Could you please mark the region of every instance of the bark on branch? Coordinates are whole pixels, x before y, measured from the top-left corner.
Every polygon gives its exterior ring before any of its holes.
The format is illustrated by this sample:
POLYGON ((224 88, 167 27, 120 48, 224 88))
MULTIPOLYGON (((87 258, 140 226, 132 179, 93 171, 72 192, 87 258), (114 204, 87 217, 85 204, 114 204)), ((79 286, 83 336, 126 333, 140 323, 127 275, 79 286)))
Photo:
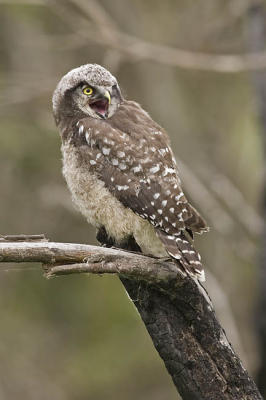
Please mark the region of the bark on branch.
POLYGON ((180 271, 175 263, 121 250, 88 245, 45 242, 45 238, 32 235, 28 239, 24 236, 8 237, 0 236, 0 262, 38 262, 43 263, 46 277, 50 277, 75 273, 114 273, 118 274, 140 314, 152 339, 155 346, 160 355, 178 390, 184 400, 241 400, 255 400, 262 399, 253 381, 248 375, 227 339, 223 329, 216 319, 212 304, 204 288, 197 282, 180 271))

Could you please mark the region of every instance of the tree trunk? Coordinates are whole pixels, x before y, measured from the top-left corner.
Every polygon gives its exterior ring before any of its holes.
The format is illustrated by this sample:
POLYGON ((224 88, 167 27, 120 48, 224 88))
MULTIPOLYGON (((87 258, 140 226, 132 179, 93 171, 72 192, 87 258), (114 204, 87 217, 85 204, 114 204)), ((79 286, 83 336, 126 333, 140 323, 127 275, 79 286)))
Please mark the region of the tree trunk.
POLYGON ((262 399, 254 383, 243 368, 240 361, 234 352, 217 320, 213 309, 207 298, 191 278, 184 279, 173 294, 171 288, 164 287, 164 293, 152 285, 122 278, 121 279, 130 297, 136 306, 160 356, 163 360, 170 375, 183 400, 215 400, 230 399, 234 400, 253 399, 262 399))

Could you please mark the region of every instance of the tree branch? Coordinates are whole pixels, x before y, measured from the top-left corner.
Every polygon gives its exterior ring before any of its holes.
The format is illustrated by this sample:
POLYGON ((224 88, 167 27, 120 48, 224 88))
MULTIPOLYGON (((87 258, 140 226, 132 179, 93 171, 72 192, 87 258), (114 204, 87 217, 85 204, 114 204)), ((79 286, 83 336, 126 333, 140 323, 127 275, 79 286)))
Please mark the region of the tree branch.
POLYGON ((114 273, 118 274, 142 318, 157 350, 164 362, 183 400, 219 400, 223 399, 230 400, 257 400, 262 399, 254 383, 247 373, 228 341, 222 328, 216 319, 212 304, 206 291, 198 282, 185 274, 174 262, 145 256, 131 252, 110 248, 78 244, 48 242, 43 236, 34 235, 28 236, 0 236, 0 262, 38 262, 43 263, 46 277, 50 277, 78 273, 114 273))
POLYGON ((261 70, 266 69, 266 53, 262 52, 239 54, 214 54, 190 51, 150 42, 120 30, 115 22, 100 4, 94 0, 85 1, 72 0, 72 3, 80 10, 79 14, 74 11, 73 7, 70 9, 67 5, 51 0, 45 0, 48 6, 73 28, 75 33, 80 39, 76 44, 83 45, 90 41, 107 48, 115 50, 128 59, 145 61, 147 60, 166 65, 190 70, 209 71, 220 73, 239 73, 248 71, 261 70))
POLYGON ((39 262, 44 264, 44 269, 48 278, 60 275, 66 275, 76 273, 91 273, 102 274, 107 273, 124 275, 128 277, 140 280, 144 280, 150 283, 155 284, 163 282, 177 281, 177 276, 183 277, 174 262, 162 262, 161 260, 122 250, 81 244, 48 242, 41 236, 41 242, 23 242, 23 237, 32 240, 35 235, 28 236, 22 235, 11 236, 0 237, 0 262, 39 262))

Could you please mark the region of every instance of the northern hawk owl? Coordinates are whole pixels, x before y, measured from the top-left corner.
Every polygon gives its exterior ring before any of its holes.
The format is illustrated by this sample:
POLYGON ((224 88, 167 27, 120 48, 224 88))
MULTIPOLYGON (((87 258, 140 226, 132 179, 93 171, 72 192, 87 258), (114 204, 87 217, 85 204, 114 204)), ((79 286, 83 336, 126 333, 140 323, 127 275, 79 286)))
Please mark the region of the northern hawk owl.
POLYGON ((134 240, 143 253, 160 257, 171 256, 189 273, 204 281, 204 273, 199 254, 193 247, 193 234, 207 231, 206 223, 196 210, 189 203, 182 190, 175 159, 172 151, 167 133, 141 107, 138 103, 124 99, 116 79, 109 71, 97 64, 86 64, 70 71, 59 82, 53 96, 53 109, 56 123, 62 137, 63 172, 74 202, 87 220, 99 230, 103 228, 112 242, 120 246, 128 240, 134 240))

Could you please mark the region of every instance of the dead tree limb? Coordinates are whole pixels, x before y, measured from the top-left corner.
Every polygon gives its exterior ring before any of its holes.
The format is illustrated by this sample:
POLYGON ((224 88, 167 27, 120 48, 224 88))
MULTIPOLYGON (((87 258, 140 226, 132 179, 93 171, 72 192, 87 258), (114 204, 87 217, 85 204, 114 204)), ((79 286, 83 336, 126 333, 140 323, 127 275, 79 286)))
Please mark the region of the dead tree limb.
POLYGON ((175 263, 167 260, 161 260, 126 251, 89 245, 57 243, 45 241, 44 237, 38 237, 31 234, 30 241, 22 242, 28 237, 8 237, 0 236, 0 262, 38 262, 43 264, 46 276, 50 277, 78 273, 114 273, 118 274, 138 310, 155 345, 183 400, 257 400, 262 399, 253 381, 248 375, 227 339, 224 331, 217 321, 212 304, 204 288, 196 281, 181 272, 175 263))

